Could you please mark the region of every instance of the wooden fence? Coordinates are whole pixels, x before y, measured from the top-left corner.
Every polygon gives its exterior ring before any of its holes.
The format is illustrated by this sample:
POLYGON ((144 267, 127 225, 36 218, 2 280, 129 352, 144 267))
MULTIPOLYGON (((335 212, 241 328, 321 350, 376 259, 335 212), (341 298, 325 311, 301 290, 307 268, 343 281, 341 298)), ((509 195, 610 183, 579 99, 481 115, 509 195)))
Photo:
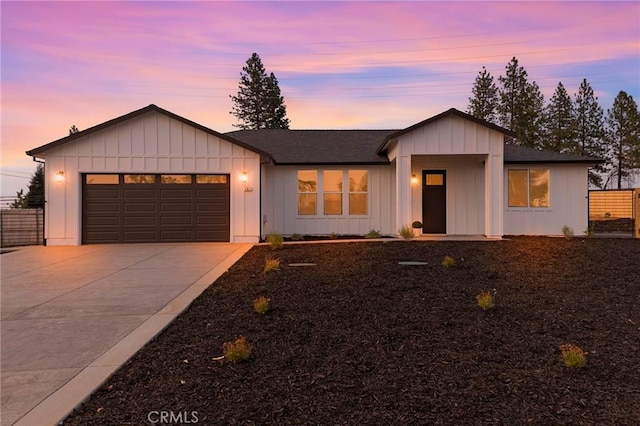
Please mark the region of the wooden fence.
POLYGON ((0 211, 0 247, 9 247, 31 245, 42 245, 44 238, 44 230, 43 209, 4 209, 0 211))
POLYGON ((635 189, 611 190, 597 190, 589 191, 589 217, 590 223, 596 232, 616 233, 633 233, 635 237, 640 238, 640 188, 635 189))

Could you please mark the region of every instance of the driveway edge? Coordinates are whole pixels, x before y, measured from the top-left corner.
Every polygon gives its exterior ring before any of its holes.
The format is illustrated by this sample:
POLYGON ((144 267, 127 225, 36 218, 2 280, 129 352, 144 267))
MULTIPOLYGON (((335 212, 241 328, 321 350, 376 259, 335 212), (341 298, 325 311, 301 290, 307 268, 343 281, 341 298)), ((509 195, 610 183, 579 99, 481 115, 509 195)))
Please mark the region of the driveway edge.
POLYGON ((68 382, 41 402, 16 422, 13 426, 57 425, 69 415, 72 411, 86 400, 101 386, 129 359, 147 343, 160 333, 206 289, 234 264, 251 248, 254 244, 240 244, 238 248, 230 255, 136 328, 80 372, 68 382))

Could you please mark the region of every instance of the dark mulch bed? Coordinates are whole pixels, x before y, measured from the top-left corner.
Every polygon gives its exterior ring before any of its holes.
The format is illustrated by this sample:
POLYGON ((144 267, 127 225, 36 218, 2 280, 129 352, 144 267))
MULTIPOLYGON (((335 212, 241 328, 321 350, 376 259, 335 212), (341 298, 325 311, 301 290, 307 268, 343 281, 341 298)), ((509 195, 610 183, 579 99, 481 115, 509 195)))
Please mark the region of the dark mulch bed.
POLYGON ((65 421, 66 425, 148 424, 148 412, 165 410, 181 415, 186 424, 195 411, 198 424, 520 424, 640 424, 640 240, 517 238, 498 242, 366 242, 290 245, 275 253, 267 246, 255 247, 212 286, 162 334, 143 349, 107 382, 91 399, 65 421), (212 360, 221 355, 222 343, 244 334, 255 347, 249 362, 236 364, 212 360), (589 351, 586 367, 568 370, 562 362, 558 345, 571 342, 589 351), (475 297, 480 291, 496 289, 498 306, 488 312, 478 308, 475 297), (261 317, 252 310, 252 300, 261 294, 271 298, 273 310, 261 317), (262 274, 265 257, 276 255, 284 263, 279 271, 262 274), (456 258, 456 266, 446 269, 440 264, 445 254, 456 258), (400 266, 398 261, 425 260, 428 266, 400 266), (287 263, 314 262, 316 267, 287 267, 287 263))

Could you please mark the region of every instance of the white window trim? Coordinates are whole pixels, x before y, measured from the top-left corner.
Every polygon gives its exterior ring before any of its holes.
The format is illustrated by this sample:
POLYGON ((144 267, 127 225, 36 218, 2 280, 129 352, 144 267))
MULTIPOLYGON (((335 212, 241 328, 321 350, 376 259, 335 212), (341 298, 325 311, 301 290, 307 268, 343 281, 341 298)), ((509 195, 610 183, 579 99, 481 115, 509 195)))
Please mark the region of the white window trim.
POLYGON ((552 182, 551 175, 552 175, 550 167, 514 167, 507 169, 506 183, 505 187, 506 195, 505 193, 506 208, 512 210, 523 210, 540 211, 546 209, 551 210, 552 208, 551 198, 552 182), (530 205, 530 174, 531 170, 549 170, 548 187, 549 201, 548 206, 542 206, 538 207, 530 205), (522 171, 524 170, 527 172, 526 191, 527 206, 509 206, 509 171, 522 171))
MULTIPOLYGON (((366 219, 371 217, 371 195, 370 186, 371 170, 366 167, 351 167, 347 168, 302 168, 296 169, 296 191, 297 191, 297 176, 299 171, 306 171, 315 170, 317 173, 317 196, 316 215, 302 215, 298 213, 298 205, 295 206, 296 218, 301 219, 319 218, 326 219, 366 219), (324 171, 338 170, 342 172, 342 214, 338 215, 324 214, 324 171), (349 212, 349 181, 349 170, 363 170, 367 172, 367 182, 368 192, 352 192, 355 194, 359 193, 363 194, 367 194, 367 214, 361 215, 350 215, 349 212)), ((297 196, 299 192, 296 192, 296 203, 298 202, 297 196)), ((336 192, 327 192, 331 194, 336 192)))

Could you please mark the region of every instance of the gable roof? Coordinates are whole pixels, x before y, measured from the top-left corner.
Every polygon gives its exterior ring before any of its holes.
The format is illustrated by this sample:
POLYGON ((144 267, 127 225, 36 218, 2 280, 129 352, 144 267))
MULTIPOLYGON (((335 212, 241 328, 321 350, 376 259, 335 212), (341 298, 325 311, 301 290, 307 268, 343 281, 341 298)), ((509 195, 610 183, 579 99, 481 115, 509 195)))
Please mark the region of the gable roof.
POLYGON ((550 151, 544 151, 532 148, 504 144, 504 162, 508 164, 521 164, 564 163, 577 163, 592 164, 603 163, 604 160, 596 158, 562 153, 550 151))
POLYGON ((299 130, 277 129, 261 129, 259 130, 243 130, 227 133, 230 136, 271 154, 274 163, 283 165, 322 164, 330 165, 335 164, 389 164, 390 162, 386 155, 377 153, 377 148, 384 139, 396 130, 299 130))
POLYGON ((260 150, 253 146, 248 145, 227 135, 220 133, 152 104, 148 106, 140 109, 89 128, 27 151, 26 154, 34 157, 41 153, 96 132, 140 116, 150 112, 156 112, 164 115, 188 125, 196 128, 204 132, 217 137, 266 157, 270 157, 268 153, 260 150))
POLYGON ((499 132, 510 138, 516 138, 516 133, 510 130, 473 116, 453 108, 448 110, 401 130, 395 132, 387 136, 383 143, 378 147, 378 153, 382 153, 385 152, 390 141, 400 136, 416 129, 432 123, 445 117, 453 115, 489 128, 499 132))

